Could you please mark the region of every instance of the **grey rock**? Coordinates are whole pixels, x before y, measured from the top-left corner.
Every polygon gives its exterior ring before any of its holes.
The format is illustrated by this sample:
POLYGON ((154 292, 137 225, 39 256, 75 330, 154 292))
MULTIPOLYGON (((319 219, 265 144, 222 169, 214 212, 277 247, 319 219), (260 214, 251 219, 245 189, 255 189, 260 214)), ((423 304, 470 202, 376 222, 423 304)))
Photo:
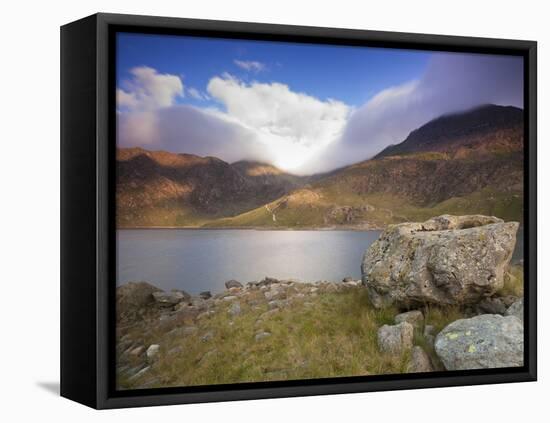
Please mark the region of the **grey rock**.
POLYGON ((279 280, 275 278, 271 277, 266 277, 261 281, 258 283, 261 285, 266 285, 275 284, 279 282, 279 280))
POLYGON ((352 277, 348 276, 346 278, 345 276, 342 280, 342 282, 346 283, 347 282, 351 282, 355 280, 352 277))
POLYGON ((268 309, 270 310, 274 309, 282 307, 281 306, 281 301, 277 300, 273 300, 268 302, 268 309))
POLYGON ((264 296, 268 301, 275 300, 285 299, 286 297, 286 293, 284 289, 277 285, 272 285, 270 289, 264 292, 264 296))
POLYGON ((160 289, 146 282, 130 282, 116 288, 116 309, 119 316, 134 314, 142 310, 143 307, 154 304, 153 293, 160 292, 160 289))
POLYGON ((407 370, 410 373, 419 373, 432 372, 434 369, 429 356, 420 346, 414 346, 411 352, 411 356, 409 364, 407 370))
POLYGON ((241 310, 240 303, 238 302, 233 302, 229 308, 228 313, 232 316, 237 316, 237 315, 241 314, 241 310))
POLYGON ((416 327, 421 326, 424 320, 424 317, 421 311, 417 310, 413 310, 396 315, 394 319, 395 323, 398 324, 403 322, 407 322, 411 324, 416 327))
POLYGON ((170 317, 173 317, 185 320, 192 320, 196 318, 200 312, 200 310, 198 307, 184 303, 180 303, 175 307, 176 315, 170 317))
POLYGON ((173 306, 182 302, 191 299, 190 295, 182 291, 174 290, 168 293, 163 291, 159 291, 152 293, 153 297, 158 304, 164 306, 173 306))
POLYGON ((414 328, 409 322, 403 322, 396 325, 384 325, 378 329, 378 345, 381 352, 392 354, 399 354, 413 347, 413 338, 414 328))
POLYGON ((506 307, 504 303, 501 299, 497 298, 485 298, 478 303, 476 307, 477 314, 504 314, 506 311, 506 307))
POLYGON ((519 297, 512 295, 508 295, 506 296, 500 297, 500 299, 504 304, 507 308, 511 306, 514 302, 518 301, 519 297))
POLYGON ((423 223, 406 223, 389 226, 364 254, 362 265, 362 282, 367 288, 371 302, 378 308, 394 304, 400 307, 409 308, 426 304, 452 305, 475 304, 483 298, 492 295, 503 286, 504 274, 512 256, 516 240, 517 222, 504 222, 497 218, 478 215, 466 216, 443 215, 429 220, 423 223))
POLYGON ((515 316, 504 317, 497 314, 487 314, 465 319, 460 319, 448 325, 437 335, 435 343, 435 351, 447 370, 460 370, 490 368, 513 367, 522 366, 524 350, 523 339, 524 334, 522 322, 515 316))
POLYGON ((271 333, 269 332, 261 331, 263 332, 258 332, 255 336, 255 340, 258 341, 260 341, 271 336, 271 333))
POLYGON ((206 333, 201 337, 201 341, 204 342, 208 342, 214 337, 214 333, 211 331, 210 331, 206 333))
POLYGON ((244 286, 238 281, 234 280, 230 280, 225 282, 225 286, 227 289, 234 288, 241 288, 244 286))
POLYGON ((156 359, 158 356, 160 350, 160 346, 157 344, 153 344, 149 346, 146 352, 146 354, 148 361, 152 361, 156 359))
POLYGON ((129 355, 134 356, 136 357, 142 355, 145 350, 146 349, 142 346, 137 346, 139 347, 134 348, 129 351, 129 355))
POLYGON ((132 381, 139 378, 149 371, 151 367, 150 366, 146 366, 130 377, 129 378, 129 379, 127 380, 132 381))
POLYGON ((206 300, 212 297, 212 295, 210 291, 202 291, 204 292, 200 292, 199 297, 206 300))
POLYGON ((520 320, 523 324, 524 312, 524 308, 523 299, 520 299, 512 304, 506 311, 505 314, 507 316, 514 316, 520 320))

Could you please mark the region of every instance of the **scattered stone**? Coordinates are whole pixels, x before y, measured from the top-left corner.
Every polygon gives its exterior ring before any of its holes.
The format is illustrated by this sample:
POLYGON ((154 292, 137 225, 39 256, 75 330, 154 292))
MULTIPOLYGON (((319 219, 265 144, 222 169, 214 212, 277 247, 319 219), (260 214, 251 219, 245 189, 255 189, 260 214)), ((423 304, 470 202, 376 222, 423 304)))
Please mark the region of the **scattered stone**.
POLYGON ((172 317, 184 320, 193 320, 199 315, 200 311, 198 307, 191 305, 189 305, 184 303, 180 303, 175 307, 176 315, 172 317))
POLYGON ((431 361, 427 353, 419 346, 414 346, 411 352, 411 356, 407 371, 410 373, 419 373, 432 372, 434 369, 432 365, 431 361))
POLYGON ((210 331, 206 333, 201 337, 201 341, 204 342, 208 342, 214 337, 214 333, 211 331, 210 331))
POLYGON ((207 301, 204 299, 200 297, 195 297, 191 300, 190 304, 196 307, 197 307, 198 310, 202 311, 206 309, 207 309, 207 301))
POLYGON ((403 322, 407 322, 411 324, 416 327, 421 326, 424 320, 424 317, 421 311, 417 310, 413 310, 406 312, 402 313, 395 316, 394 320, 396 324, 402 323, 403 322))
POLYGON ((276 314, 280 311, 279 308, 275 308, 261 314, 259 317, 260 320, 263 320, 271 318, 274 314, 276 314))
POLYGON ((146 366, 130 377, 129 378, 128 380, 131 381, 137 379, 142 376, 149 371, 151 367, 150 366, 146 366))
POLYGON ((264 296, 268 301, 275 300, 285 299, 286 297, 286 293, 284 289, 277 284, 277 285, 271 285, 270 289, 264 292, 264 296))
POLYGON ((413 338, 414 328, 409 322, 402 322, 396 325, 383 325, 378 331, 378 343, 380 351, 391 354, 399 354, 413 347, 413 338))
POLYGON ((405 309, 426 304, 453 305, 474 304, 483 298, 492 295, 503 286, 504 273, 510 261, 516 241, 516 234, 519 224, 515 222, 504 222, 498 218, 478 215, 464 216, 443 215, 429 220, 423 223, 406 223, 389 226, 364 254, 362 265, 362 282, 367 287, 370 299, 374 306, 378 308, 394 304, 405 309))
POLYGON ((168 351, 168 355, 177 355, 183 352, 183 348, 181 346, 177 346, 173 348, 172 348, 168 351))
POLYGON ((265 277, 261 282, 260 280, 260 284, 267 285, 275 284, 279 282, 279 280, 275 278, 269 277, 265 277))
POLYGON ((270 310, 274 309, 282 307, 281 306, 281 301, 277 300, 273 300, 268 302, 268 309, 270 310))
POLYGON ((130 282, 116 288, 116 304, 117 316, 119 320, 123 317, 133 316, 145 307, 154 303, 153 293, 161 291, 161 290, 146 282, 130 282))
POLYGON ((236 316, 240 314, 241 312, 240 302, 233 302, 229 308, 228 313, 232 316, 236 316))
POLYGON ((142 346, 137 346, 139 347, 134 348, 129 351, 129 355, 137 357, 137 356, 142 355, 145 350, 146 349, 142 346))
POLYGON ((168 293, 163 291, 159 291, 152 293, 153 297, 158 304, 164 306, 173 306, 183 301, 190 300, 191 296, 183 291, 178 290, 174 290, 168 293))
POLYGON ((507 308, 511 306, 514 302, 518 301, 519 297, 512 295, 508 295, 506 296, 500 297, 501 300, 507 308))
POLYGON ((502 300, 498 298, 485 298, 478 303, 476 307, 477 314, 504 314, 506 311, 506 307, 502 300))
POLYGON ((223 299, 223 301, 230 302, 238 299, 238 297, 236 296, 225 296, 223 299))
POLYGON ((256 341, 260 341, 271 336, 271 334, 272 333, 263 331, 264 332, 260 332, 255 335, 255 339, 256 341))
POLYGON ((146 352, 146 354, 148 361, 152 361, 156 359, 160 350, 160 346, 157 344, 153 344, 149 346, 146 352))
POLYGON ((210 299, 212 296, 211 292, 209 291, 204 291, 199 293, 199 297, 206 300, 206 299, 210 299))
POLYGON ((197 315, 196 319, 199 320, 201 320, 205 318, 215 314, 215 311, 213 310, 210 310, 203 312, 197 315))
POLYGON ((234 288, 241 288, 244 286, 238 281, 234 280, 230 280, 225 282, 225 286, 227 289, 234 288))
POLYGON ((351 282, 355 281, 354 280, 352 277, 348 276, 346 278, 345 276, 342 280, 342 282, 346 283, 351 282))
POLYGON ((522 322, 515 316, 504 317, 497 314, 487 314, 465 319, 460 319, 448 325, 437 335, 435 343, 435 351, 447 370, 459 370, 489 368, 514 367, 523 366, 523 358, 524 350, 523 339, 524 335, 522 322))
POLYGON ((514 316, 520 320, 523 324, 524 312, 524 308, 523 299, 520 299, 512 304, 505 312, 505 316, 514 316))

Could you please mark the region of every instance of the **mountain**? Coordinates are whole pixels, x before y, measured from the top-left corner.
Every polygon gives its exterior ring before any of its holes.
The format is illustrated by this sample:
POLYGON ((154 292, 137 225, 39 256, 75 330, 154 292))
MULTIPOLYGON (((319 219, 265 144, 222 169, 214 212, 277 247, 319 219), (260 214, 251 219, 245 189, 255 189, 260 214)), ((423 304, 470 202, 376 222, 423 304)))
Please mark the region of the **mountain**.
POLYGON ((213 157, 201 157, 189 154, 177 154, 160 151, 149 151, 139 148, 117 149, 117 223, 119 227, 146 226, 197 226, 210 220, 226 216, 232 216, 257 207, 280 197, 303 184, 307 179, 285 173, 271 165, 255 162, 243 161, 231 164, 213 157))
POLYGON ((374 158, 343 168, 260 207, 236 216, 207 223, 211 226, 278 227, 329 227, 340 226, 363 227, 382 227, 387 224, 410 220, 422 220, 441 213, 462 214, 479 213, 498 216, 505 219, 522 221, 523 207, 523 111, 517 108, 486 105, 465 112, 439 117, 412 131, 402 143, 388 147, 374 158))
POLYGON ((472 153, 516 151, 522 148, 522 138, 517 136, 511 137, 507 136, 512 132, 523 131, 523 110, 515 107, 507 107, 491 105, 485 105, 460 113, 445 115, 433 120, 412 132, 402 143, 387 147, 374 158, 380 158, 395 155, 401 155, 409 153, 430 152, 442 152, 451 153, 453 157, 464 157, 472 153))

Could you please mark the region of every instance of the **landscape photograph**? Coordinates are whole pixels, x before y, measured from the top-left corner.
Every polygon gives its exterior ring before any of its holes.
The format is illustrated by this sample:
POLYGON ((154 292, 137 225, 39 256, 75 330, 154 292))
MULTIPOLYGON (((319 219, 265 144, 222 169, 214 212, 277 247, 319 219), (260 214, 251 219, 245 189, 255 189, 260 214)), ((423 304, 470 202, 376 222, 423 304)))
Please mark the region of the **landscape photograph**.
POLYGON ((116 389, 123 390, 159 388, 522 367, 524 363, 524 62, 520 56, 132 33, 116 33, 116 269, 116 301, 116 389))

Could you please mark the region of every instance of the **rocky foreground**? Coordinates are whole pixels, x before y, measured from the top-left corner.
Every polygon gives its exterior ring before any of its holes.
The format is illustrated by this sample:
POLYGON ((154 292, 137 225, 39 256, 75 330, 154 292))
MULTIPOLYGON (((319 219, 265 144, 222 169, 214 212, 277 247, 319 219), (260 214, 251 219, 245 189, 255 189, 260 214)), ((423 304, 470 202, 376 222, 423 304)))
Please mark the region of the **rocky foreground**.
POLYGON ((268 278, 243 284, 234 280, 225 282, 226 290, 220 293, 203 292, 195 296, 179 290, 165 292, 146 282, 132 282, 117 288, 117 385, 121 389, 360 375, 523 366, 523 268, 510 265, 517 224, 483 216, 441 216, 420 224, 391 225, 367 251, 362 266, 362 282, 347 278, 340 282, 319 281, 314 283, 268 278))

